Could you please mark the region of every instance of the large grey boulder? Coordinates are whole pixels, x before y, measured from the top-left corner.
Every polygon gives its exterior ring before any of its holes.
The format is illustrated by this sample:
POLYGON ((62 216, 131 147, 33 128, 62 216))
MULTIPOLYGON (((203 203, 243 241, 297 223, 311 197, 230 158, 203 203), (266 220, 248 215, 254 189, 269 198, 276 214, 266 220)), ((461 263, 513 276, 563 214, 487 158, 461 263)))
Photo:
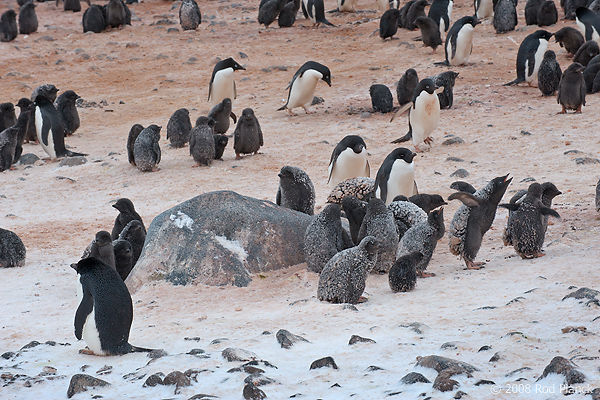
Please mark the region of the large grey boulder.
POLYGON ((153 220, 148 229, 143 251, 137 263, 126 281, 129 291, 135 291, 149 281, 165 280, 176 285, 194 284, 247 286, 251 281, 251 274, 284 268, 304 262, 303 248, 305 230, 313 218, 305 214, 276 205, 271 202, 248 197, 229 191, 219 191, 203 194, 178 205, 162 213, 153 220))

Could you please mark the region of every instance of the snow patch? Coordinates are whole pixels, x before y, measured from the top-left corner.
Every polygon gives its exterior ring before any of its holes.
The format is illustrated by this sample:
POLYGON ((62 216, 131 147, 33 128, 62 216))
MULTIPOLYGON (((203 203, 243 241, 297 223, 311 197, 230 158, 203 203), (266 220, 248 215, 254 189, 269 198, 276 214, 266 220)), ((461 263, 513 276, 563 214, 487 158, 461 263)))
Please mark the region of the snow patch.
POLYGON ((216 241, 222 246, 230 251, 235 254, 242 263, 246 262, 248 255, 240 242, 236 240, 230 240, 223 236, 215 236, 216 241))
POLYGON ((192 226, 194 222, 192 218, 185 214, 178 210, 177 215, 171 214, 170 219, 178 228, 182 229, 185 227, 191 230, 192 232, 192 226))

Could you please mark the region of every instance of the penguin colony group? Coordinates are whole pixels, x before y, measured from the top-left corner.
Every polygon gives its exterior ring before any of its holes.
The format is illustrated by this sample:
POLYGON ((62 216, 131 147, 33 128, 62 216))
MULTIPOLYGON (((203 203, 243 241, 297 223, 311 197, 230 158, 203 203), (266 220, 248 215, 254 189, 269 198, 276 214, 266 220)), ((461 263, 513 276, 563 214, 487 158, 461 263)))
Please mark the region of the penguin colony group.
MULTIPOLYGON (((478 190, 466 182, 454 182, 450 187, 456 190, 448 199, 462 202, 446 230, 442 206, 449 204, 440 195, 419 193, 414 170, 415 153, 407 148, 396 148, 389 153, 372 179, 365 141, 359 135, 348 135, 333 150, 328 167, 329 202, 307 227, 304 245, 307 269, 320 274, 317 296, 321 300, 339 303, 360 303, 369 272, 389 274, 389 286, 394 293, 414 290, 418 277, 434 276, 427 269, 439 241, 447 232, 451 252, 462 259, 468 269, 479 269, 484 264, 475 260, 484 236, 493 223, 498 205, 510 211, 503 238, 523 259, 541 257, 549 217, 561 217, 551 207, 553 198, 561 193, 552 182, 534 183, 516 194, 509 203, 499 204, 513 178, 498 176, 478 190), (347 220, 349 231, 345 228, 341 218, 347 220)), ((127 343, 134 309, 124 282, 142 252, 146 230, 130 199, 119 199, 114 206, 120 213, 111 232, 99 231, 77 264, 79 305, 74 320, 76 338, 84 339, 92 354, 111 355, 147 350, 127 343)), ((526 37, 519 48, 516 60, 517 78, 506 85, 537 82, 544 95, 555 95, 563 110, 581 111, 587 93, 600 92, 600 19, 596 5, 567 0, 562 4, 566 18, 575 19, 579 30, 567 26, 554 34, 541 29, 526 37), (573 56, 574 63, 562 73, 554 52, 546 50, 551 36, 573 56)), ((381 14, 379 35, 384 40, 395 35, 398 28, 421 31, 421 41, 435 51, 444 42, 445 60, 438 65, 459 66, 467 63, 471 54, 474 31, 481 19, 492 17, 497 34, 513 30, 518 23, 514 0, 474 0, 474 13, 452 22, 453 0, 410 0, 400 8, 399 1, 377 1, 381 14)), ((234 72, 246 69, 230 57, 215 64, 208 90, 208 100, 212 107, 207 116, 199 116, 192 127, 188 109, 176 109, 167 124, 167 138, 175 149, 188 145, 196 165, 210 165, 213 159, 220 159, 228 142, 230 119, 237 124, 233 133, 236 158, 244 154, 256 154, 263 143, 262 129, 251 107, 243 110, 239 119, 232 111, 237 94, 234 72)), ((21 109, 18 119, 12 103, 0 103, 0 171, 8 170, 20 158, 25 142, 39 142, 51 159, 85 154, 68 151, 63 139, 76 131, 80 124, 75 103, 79 96, 69 89, 56 99, 58 88, 45 84, 35 90, 30 99, 21 98, 16 105, 21 109)), ((394 117, 408 110, 408 133, 393 143, 411 141, 417 153, 423 144, 432 145, 432 134, 439 124, 440 110, 453 107, 453 89, 458 72, 450 71, 420 80, 415 69, 408 69, 398 82, 396 93, 399 107, 394 117)), ((304 16, 316 25, 335 26, 326 19, 323 0, 261 0, 257 21, 267 28, 277 19, 280 27, 291 27, 301 6, 304 16)), ((284 166, 279 173, 280 183, 276 196, 276 204, 310 215, 315 213, 315 189, 309 176, 299 167, 284 166)), ((301 106, 308 114, 318 81, 333 85, 330 68, 315 61, 306 61, 290 79, 287 101, 279 110, 291 111, 301 106)), ((134 124, 129 133, 126 146, 129 162, 143 172, 159 170, 161 126, 134 124)), ((103 7, 90 4, 82 19, 83 30, 96 32, 131 24, 131 12, 122 0, 111 0, 103 7)), ((526 23, 547 27, 557 22, 557 10, 552 1, 528 0, 525 11, 526 23)), ((183 0, 178 17, 183 30, 195 30, 201 23, 201 12, 195 0, 183 0)), ((374 111, 386 113, 394 110, 392 94, 385 85, 377 84, 369 89, 374 111)), ((34 2, 20 3, 19 32, 26 35, 37 31, 34 2)), ((0 16, 0 40, 9 42, 17 37, 16 13, 10 9, 0 16)), ((355 12, 356 0, 338 0, 338 12, 355 12)), ((65 11, 81 11, 80 0, 64 0, 65 11)))

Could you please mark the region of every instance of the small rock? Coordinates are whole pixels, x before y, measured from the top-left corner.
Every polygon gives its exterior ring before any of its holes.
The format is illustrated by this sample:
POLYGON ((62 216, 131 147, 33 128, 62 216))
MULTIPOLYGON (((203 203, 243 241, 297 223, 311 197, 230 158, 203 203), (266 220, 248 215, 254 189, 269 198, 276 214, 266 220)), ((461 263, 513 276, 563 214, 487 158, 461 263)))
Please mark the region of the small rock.
POLYGON ((562 375, 565 377, 566 384, 570 386, 579 383, 584 383, 586 379, 582 372, 577 370, 575 364, 565 358, 560 356, 557 356, 552 359, 550 363, 544 370, 542 374, 538 379, 538 381, 544 378, 548 375, 552 373, 562 375))
POLYGON ((564 155, 575 154, 582 154, 583 152, 578 150, 572 149, 574 150, 569 150, 565 152, 564 151, 564 155))
POLYGON ((200 341, 203 340, 199 337, 184 337, 184 340, 189 341, 200 341))
POLYGON ((238 54, 241 59, 245 59, 248 58, 248 55, 242 52, 238 52, 238 54))
POLYGON ((153 350, 147 353, 147 357, 152 359, 156 359, 164 357, 168 355, 168 354, 165 350, 161 349, 155 349, 157 350, 153 350))
POLYGON ((523 130, 521 130, 520 134, 526 136, 530 136, 531 134, 531 132, 523 130))
POLYGON ((510 372, 506 374, 505 373, 505 377, 510 377, 524 371, 529 371, 533 370, 529 367, 523 367, 516 370, 510 372))
POLYGON ((414 322, 412 323, 399 325, 399 326, 404 328, 408 328, 414 332, 421 335, 424 334, 425 329, 426 330, 430 328, 426 325, 422 323, 418 322, 414 322))
POLYGON ((353 345, 359 342, 366 343, 376 343, 376 341, 372 339, 368 338, 366 338, 356 335, 352 335, 352 336, 349 341, 349 345, 353 345))
POLYGON ((265 371, 257 367, 248 365, 244 366, 233 368, 227 371, 229 373, 240 372, 244 372, 250 374, 257 374, 264 373, 265 371))
POLYGON ((278 342, 282 348, 288 349, 295 343, 299 342, 303 342, 310 343, 310 342, 301 336, 295 335, 284 329, 280 329, 276 334, 276 338, 278 342))
POLYGON ((561 329, 562 333, 566 333, 577 332, 585 333, 587 330, 587 328, 583 326, 578 327, 568 326, 566 327, 561 329))
POLYGON ((124 46, 127 48, 135 48, 139 47, 139 44, 135 42, 129 42, 124 46))
POLYGON ((44 366, 43 368, 43 372, 49 374, 56 374, 57 370, 57 369, 51 366, 44 366))
POLYGON ((465 178, 469 176, 470 175, 468 171, 464 169, 461 168, 453 172, 450 176, 450 177, 465 178))
POLYGON ((320 104, 324 102, 324 99, 320 97, 316 96, 314 96, 312 101, 311 106, 314 105, 320 104))
POLYGON ((244 379, 244 383, 250 383, 257 387, 260 386, 269 385, 267 384, 275 383, 275 380, 271 378, 265 376, 260 373, 252 373, 244 379))
POLYGON ((113 367, 108 365, 105 365, 97 371, 96 370, 96 374, 103 375, 110 374, 112 371, 113 367))
POLYGON ((502 358, 499 352, 497 352, 490 358, 489 362, 496 362, 500 360, 502 358))
POLYGON ((462 391, 457 391, 456 395, 455 393, 454 399, 458 399, 457 400, 461 399, 465 396, 468 396, 468 394, 462 391))
POLYGON ((448 358, 435 355, 423 357, 417 357, 417 366, 434 369, 438 372, 440 372, 447 369, 460 370, 468 374, 478 370, 477 368, 467 363, 455 360, 448 358))
POLYGON ((72 398, 75 394, 87 391, 87 387, 107 386, 111 385, 109 383, 100 379, 84 374, 75 374, 71 379, 68 389, 67 394, 68 398, 72 398))
POLYGON ((309 369, 311 369, 309 370, 325 367, 330 367, 334 369, 338 369, 338 367, 335 362, 333 358, 330 356, 313 361, 309 369))
POLYGON ((404 384, 411 385, 417 383, 430 383, 430 381, 423 375, 419 373, 415 372, 410 372, 403 377, 400 382, 404 384))
POLYGON ((227 348, 222 351, 222 355, 228 362, 239 361, 244 361, 257 360, 258 356, 254 353, 243 349, 235 348, 227 348))
POLYGON ((36 347, 40 345, 41 344, 37 341, 31 341, 20 349, 20 350, 24 350, 36 347))
POLYGON ((243 395, 244 399, 249 400, 261 400, 266 398, 267 396, 262 390, 251 383, 247 383, 244 387, 243 391, 243 395))
POLYGON ((196 355, 203 354, 206 352, 203 349, 195 348, 191 350, 186 354, 191 355, 196 355))
POLYGON ((463 139, 457 136, 454 136, 443 141, 442 144, 446 146, 456 144, 461 144, 465 143, 463 139))
POLYGON ((348 310, 357 312, 359 311, 355 305, 351 304, 343 304, 342 306, 342 310, 348 310))
POLYGON ((174 27, 169 28, 167 29, 167 33, 175 33, 179 32, 179 29, 174 27))
POLYGON ((3 353, 0 357, 7 360, 10 359, 15 356, 16 353, 14 352, 9 352, 11 351, 3 353))
POLYGON ((20 158, 19 159, 19 164, 24 165, 31 165, 35 164, 36 160, 37 161, 41 159, 36 155, 32 153, 25 153, 27 154, 22 154, 20 158))
POLYGON ((576 291, 569 294, 562 299, 563 301, 569 298, 579 299, 580 300, 587 299, 594 300, 600 293, 600 291, 584 287, 585 288, 581 288, 576 291))
POLYGON ((443 371, 439 373, 435 380, 433 384, 433 388, 438 390, 442 392, 445 392, 453 390, 460 385, 456 380, 451 379, 451 376, 453 376, 452 371, 449 369, 443 371))
POLYGON ((600 160, 596 158, 586 157, 578 157, 580 158, 575 158, 575 160, 576 164, 580 165, 595 164, 600 164, 600 160))
POLYGON ((165 385, 176 385, 177 388, 191 386, 191 382, 189 378, 183 373, 179 371, 173 371, 164 378, 163 383, 165 385))
POLYGON ((448 158, 444 161, 451 162, 465 162, 463 161, 465 160, 458 157, 449 156, 451 157, 446 157, 448 158))
POLYGON ((383 370, 385 369, 374 365, 372 365, 366 368, 368 369, 365 369, 369 372, 377 371, 379 370, 383 370))
POLYGON ((458 348, 458 344, 455 342, 445 342, 447 343, 443 343, 440 348, 442 350, 454 350, 458 348))
POLYGON ((160 373, 156 373, 151 375, 146 379, 146 380, 143 385, 143 387, 154 387, 158 385, 162 385, 164 384, 163 377, 164 379, 164 374, 160 373))
POLYGON ((360 116, 360 118, 365 118, 363 119, 369 118, 371 117, 371 113, 369 112, 362 112, 360 116))
POLYGON ((46 36, 42 36, 35 40, 35 42, 45 41, 47 42, 51 42, 56 40, 52 37, 48 35, 44 35, 46 36))
POLYGON ((197 394, 187 399, 190 400, 200 400, 207 399, 218 398, 217 396, 205 394, 197 394))
POLYGON ((218 338, 213 340, 208 344, 210 345, 214 345, 219 344, 225 341, 226 341, 230 340, 226 338, 218 338))
POLYGON ((475 383, 475 386, 490 385, 496 385, 494 381, 488 380, 484 380, 482 379, 475 383))
POLYGON ((532 182, 536 182, 536 179, 532 177, 527 177, 520 181, 522 183, 532 182))
POLYGON ((595 388, 591 393, 592 399, 590 400, 600 400, 600 388, 595 388))
POLYGON ((65 167, 63 166, 71 167, 85 164, 87 163, 87 159, 83 156, 76 156, 72 157, 69 157, 65 158, 59 162, 59 167, 65 167))

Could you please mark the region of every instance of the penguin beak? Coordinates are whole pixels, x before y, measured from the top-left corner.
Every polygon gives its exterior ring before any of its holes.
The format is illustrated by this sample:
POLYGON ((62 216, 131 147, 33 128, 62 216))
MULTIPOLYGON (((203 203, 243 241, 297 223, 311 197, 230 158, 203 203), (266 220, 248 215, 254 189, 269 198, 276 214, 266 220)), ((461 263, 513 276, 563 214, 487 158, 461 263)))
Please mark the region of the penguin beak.
POLYGON ((330 77, 327 77, 323 78, 323 81, 327 83, 330 88, 331 86, 331 81, 330 77))

